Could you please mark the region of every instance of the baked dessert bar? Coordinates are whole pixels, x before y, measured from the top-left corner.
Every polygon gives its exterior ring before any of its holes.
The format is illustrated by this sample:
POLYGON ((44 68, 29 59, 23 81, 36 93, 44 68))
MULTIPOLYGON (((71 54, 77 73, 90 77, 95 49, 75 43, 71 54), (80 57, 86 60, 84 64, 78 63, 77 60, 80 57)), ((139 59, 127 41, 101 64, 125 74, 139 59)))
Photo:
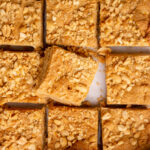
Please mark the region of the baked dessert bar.
POLYGON ((98 63, 91 58, 92 57, 83 57, 76 54, 72 52, 67 51, 59 47, 54 46, 52 47, 47 49, 45 53, 44 65, 41 78, 37 92, 37 95, 48 98, 50 98, 61 103, 72 105, 81 105, 82 102, 86 97, 88 93, 89 89, 98 67, 98 63))
POLYGON ((43 109, 4 109, 0 108, 0 149, 3 150, 7 149, 8 150, 42 150, 43 146, 44 134, 44 114, 45 110, 43 109))
POLYGON ((49 108, 48 121, 48 150, 55 150, 57 149, 62 150, 66 149, 73 150, 82 150, 80 149, 87 150, 97 150, 98 129, 98 111, 95 109, 78 108, 68 107, 54 106, 49 108))
POLYGON ((42 36, 43 28, 43 21, 42 17, 43 11, 43 0, 1 0, 0 3, 0 45, 12 45, 27 46, 31 46, 35 48, 38 48, 43 46, 43 34, 42 36))
POLYGON ((110 104, 134 104, 143 105, 150 104, 150 83, 148 82, 150 79, 150 55, 145 55, 139 54, 141 55, 132 54, 134 55, 124 54, 111 54, 106 56, 106 73, 107 93, 107 103, 110 104))
POLYGON ((150 147, 150 109, 118 109, 102 108, 101 110, 102 128, 103 148, 103 150, 148 150, 150 147))
POLYGON ((42 66, 42 58, 41 58, 39 53, 37 52, 18 52, 6 51, 0 50, 0 104, 2 104, 6 102, 40 102, 40 98, 39 100, 34 93, 33 87, 34 88, 36 85, 38 80, 39 72, 40 74, 40 69, 42 66), (29 97, 33 97, 31 98, 29 100, 29 97))
POLYGON ((150 46, 150 9, 149 4, 150 6, 150 1, 148 0, 100 0, 101 4, 100 19, 100 33, 101 31, 100 38, 100 45, 103 46, 150 46))
POLYGON ((97 0, 67 0, 69 1, 63 0, 47 0, 47 25, 46 32, 47 30, 46 40, 47 44, 53 44, 69 46, 75 46, 86 47, 97 48, 98 44, 97 39, 97 17, 98 7, 97 0))

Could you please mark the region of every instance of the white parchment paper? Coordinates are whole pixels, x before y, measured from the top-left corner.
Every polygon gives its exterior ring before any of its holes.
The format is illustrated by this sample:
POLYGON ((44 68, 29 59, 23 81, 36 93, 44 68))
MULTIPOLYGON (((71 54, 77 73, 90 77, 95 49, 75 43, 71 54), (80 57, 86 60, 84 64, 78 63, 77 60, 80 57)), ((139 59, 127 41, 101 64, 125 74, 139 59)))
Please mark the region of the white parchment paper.
POLYGON ((90 103, 94 105, 98 104, 98 103, 101 97, 102 99, 102 97, 105 98, 106 96, 106 91, 105 76, 105 64, 103 63, 99 63, 99 66, 97 71, 95 75, 95 77, 90 87, 89 92, 85 100, 90 101, 90 103))

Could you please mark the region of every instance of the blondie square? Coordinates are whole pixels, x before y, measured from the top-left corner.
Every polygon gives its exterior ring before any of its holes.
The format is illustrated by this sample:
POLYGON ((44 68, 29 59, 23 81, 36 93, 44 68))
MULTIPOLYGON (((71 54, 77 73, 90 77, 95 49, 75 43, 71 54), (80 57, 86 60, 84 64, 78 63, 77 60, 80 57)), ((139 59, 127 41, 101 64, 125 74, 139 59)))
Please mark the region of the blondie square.
POLYGON ((82 108, 64 107, 58 106, 54 106, 50 108, 49 107, 48 122, 48 150, 58 150, 56 149, 62 150, 66 149, 73 150, 97 150, 98 130, 98 112, 96 109, 82 108))
POLYGON ((101 109, 102 129, 102 134, 103 146, 103 150, 149 150, 150 148, 150 109, 117 109, 103 108, 101 109))
POLYGON ((37 92, 37 95, 48 98, 50 98, 61 103, 72 105, 81 105, 82 102, 86 97, 93 79, 98 68, 98 63, 95 61, 90 57, 86 57, 80 56, 72 52, 67 51, 59 47, 53 46, 55 47, 48 48, 45 53, 44 65, 41 78, 37 92))
POLYGON ((148 0, 100 0, 101 5, 100 18, 100 45, 103 46, 150 46, 150 6, 150 1, 148 0))
POLYGON ((10 45, 27 46, 31 46, 35 48, 38 48, 43 46, 43 34, 42 36, 43 28, 43 20, 42 16, 43 12, 43 0, 1 0, 0 3, 0 45, 10 45))
POLYGON ((47 8, 46 6, 47 14, 47 25, 46 32, 47 30, 46 40, 47 44, 53 44, 69 46, 77 46, 84 47, 97 48, 98 44, 97 39, 97 17, 98 7, 97 0, 52 0, 47 0, 47 8))
POLYGON ((150 55, 140 54, 139 55, 135 54, 111 54, 106 56, 106 74, 107 94, 107 103, 110 104, 130 104, 145 105, 149 105, 150 103, 150 85, 149 80, 150 82, 150 55))
POLYGON ((8 102, 38 102, 39 104, 40 100, 42 102, 35 94, 34 91, 34 87, 37 85, 39 73, 40 73, 40 68, 42 68, 42 63, 43 59, 42 58, 38 52, 18 52, 6 51, 0 50, 0 104, 2 104, 8 102))
POLYGON ((41 150, 43 149, 44 131, 44 115, 45 110, 43 109, 5 109, 0 108, 0 149, 3 150, 41 150))

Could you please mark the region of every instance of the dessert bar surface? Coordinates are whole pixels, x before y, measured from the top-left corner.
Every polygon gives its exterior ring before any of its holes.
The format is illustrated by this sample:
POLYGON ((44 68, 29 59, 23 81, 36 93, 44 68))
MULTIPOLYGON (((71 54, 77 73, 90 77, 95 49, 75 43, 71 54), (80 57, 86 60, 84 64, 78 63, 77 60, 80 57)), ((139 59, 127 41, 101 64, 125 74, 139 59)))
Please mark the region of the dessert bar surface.
POLYGON ((103 46, 150 46, 150 6, 150 1, 148 0, 100 0, 101 5, 100 18, 100 45, 103 46))
POLYGON ((44 114, 45 110, 43 109, 5 109, 0 108, 0 149, 3 150, 7 149, 8 150, 42 150, 43 146, 44 128, 44 114))
POLYGON ((74 105, 81 105, 82 102, 86 97, 88 93, 89 89, 98 67, 98 63, 95 61, 90 57, 86 57, 80 56, 72 52, 67 51, 59 47, 53 46, 55 47, 49 48, 47 49, 45 53, 45 60, 41 78, 40 85, 37 91, 37 95, 44 97, 50 98, 54 100, 65 104, 74 105))
POLYGON ((131 104, 146 105, 150 104, 150 82, 149 84, 150 78, 150 55, 140 54, 139 55, 133 54, 129 55, 129 54, 111 54, 106 56, 106 74, 107 94, 107 103, 110 104, 131 104))
POLYGON ((97 0, 67 0, 69 1, 63 0, 47 0, 47 25, 46 32, 47 30, 46 40, 47 44, 53 44, 69 46, 79 46, 86 47, 97 48, 97 17, 98 7, 97 0))
POLYGON ((103 146, 103 150, 149 150, 150 148, 150 109, 117 109, 103 108, 101 109, 102 127, 102 132, 103 146))
POLYGON ((40 71, 40 69, 42 66, 42 58, 41 58, 39 53, 37 52, 19 52, 5 51, 1 50, 0 53, 0 104, 2 104, 6 102, 27 102, 31 101, 33 102, 36 100, 37 103, 39 100, 35 95, 33 89, 36 85, 38 80, 38 76, 40 71), (30 100, 29 97, 32 97, 30 100), (27 101, 26 99, 27 97, 27 101))
POLYGON ((98 129, 98 112, 96 109, 82 108, 64 107, 58 106, 54 106, 49 108, 48 121, 48 150, 53 150, 57 149, 62 150, 66 149, 73 150, 97 150, 98 129))
POLYGON ((42 33, 43 31, 42 27, 43 21, 42 17, 43 9, 43 0, 1 0, 0 3, 0 45, 12 45, 27 46, 31 46, 36 48, 44 46, 43 45, 43 37, 42 33))

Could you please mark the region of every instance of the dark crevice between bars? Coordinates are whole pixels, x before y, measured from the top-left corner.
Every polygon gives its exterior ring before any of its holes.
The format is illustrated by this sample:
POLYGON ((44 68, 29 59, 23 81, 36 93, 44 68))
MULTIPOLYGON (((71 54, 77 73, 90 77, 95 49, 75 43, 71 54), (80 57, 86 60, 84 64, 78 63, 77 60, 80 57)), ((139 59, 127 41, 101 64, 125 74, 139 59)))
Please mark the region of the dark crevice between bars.
POLYGON ((31 46, 21 46, 7 45, 0 45, 0 49, 12 51, 22 51, 20 52, 25 51, 34 51, 34 48, 31 46))
POLYGON ((101 113, 102 112, 98 111, 98 150, 103 150, 102 137, 102 126, 101 117, 101 113))
POLYGON ((108 105, 107 103, 105 107, 110 108, 131 108, 135 109, 133 108, 137 109, 135 108, 142 109, 147 109, 147 106, 149 105, 126 105, 114 104, 110 104, 108 105))
POLYGON ((6 107, 13 108, 17 108, 30 109, 40 109, 44 107, 44 104, 30 103, 21 103, 13 102, 9 102, 5 104, 6 107))
POLYGON ((98 6, 97 15, 97 43, 98 41, 97 45, 98 43, 98 48, 100 48, 100 2, 98 2, 98 6))
POLYGON ((77 108, 98 108, 99 106, 100 105, 95 105, 97 106, 90 104, 92 105, 87 105, 83 103, 83 104, 80 105, 82 106, 69 105, 58 102, 57 102, 52 99, 48 99, 48 100, 47 104, 51 106, 64 107, 77 108))
POLYGON ((47 49, 46 48, 46 0, 43 0, 43 50, 47 49))
POLYGON ((48 136, 48 109, 49 108, 45 107, 45 118, 44 122, 45 120, 44 125, 45 125, 44 128, 45 126, 44 135, 44 141, 43 150, 47 150, 48 148, 48 140, 47 142, 48 136))

